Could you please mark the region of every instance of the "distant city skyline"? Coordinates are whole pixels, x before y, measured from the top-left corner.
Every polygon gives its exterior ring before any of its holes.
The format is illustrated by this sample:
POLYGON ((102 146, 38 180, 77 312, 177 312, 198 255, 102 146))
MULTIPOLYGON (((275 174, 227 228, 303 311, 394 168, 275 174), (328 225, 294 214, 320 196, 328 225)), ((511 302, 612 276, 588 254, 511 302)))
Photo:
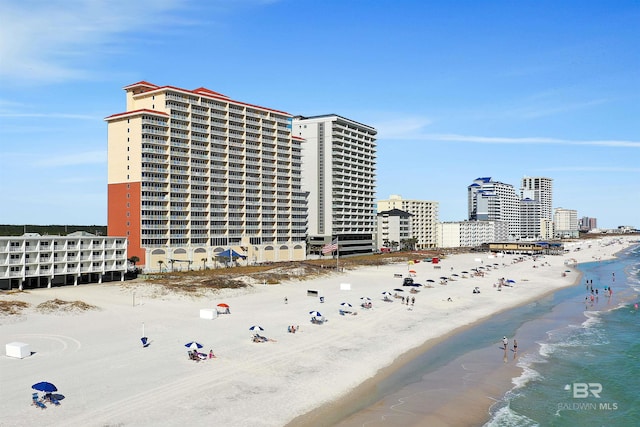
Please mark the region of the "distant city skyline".
POLYGON ((467 185, 478 177, 488 176, 519 188, 523 176, 545 176, 554 179, 553 208, 575 209, 580 217, 597 218, 598 227, 640 226, 640 175, 637 119, 640 115, 640 58, 638 51, 640 4, 634 1, 604 2, 456 2, 382 1, 371 3, 337 1, 311 2, 248 0, 233 2, 199 2, 187 0, 92 1, 34 0, 19 2, 0 0, 0 38, 11 41, 0 46, 0 224, 107 224, 107 125, 103 118, 124 109, 122 87, 141 80, 193 89, 202 86, 245 102, 268 106, 296 115, 336 114, 377 128, 378 136, 376 201, 397 193, 406 199, 438 201, 440 221, 461 221, 467 217, 467 185))

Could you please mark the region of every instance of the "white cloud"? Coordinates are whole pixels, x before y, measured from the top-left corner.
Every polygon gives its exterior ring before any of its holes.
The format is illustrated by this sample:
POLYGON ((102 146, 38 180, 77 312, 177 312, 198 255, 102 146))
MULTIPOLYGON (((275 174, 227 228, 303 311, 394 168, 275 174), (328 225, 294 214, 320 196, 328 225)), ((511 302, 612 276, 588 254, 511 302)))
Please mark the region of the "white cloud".
POLYGON ((594 107, 608 102, 608 100, 602 99, 594 100, 582 102, 569 103, 558 105, 553 105, 541 107, 530 107, 512 111, 511 113, 506 113, 526 119, 532 119, 566 113, 569 112, 594 107))
POLYGON ((411 139, 411 135, 419 134, 426 128, 434 122, 430 119, 425 117, 415 117, 404 117, 397 119, 375 121, 375 126, 378 131, 378 138, 394 139, 399 138, 406 139, 404 138, 411 139))
POLYGON ((640 168, 619 167, 585 166, 568 166, 566 167, 557 167, 537 169, 540 171, 549 172, 595 172, 618 173, 640 173, 640 168))
POLYGON ((88 120, 95 121, 96 119, 100 120, 100 117, 82 114, 55 113, 4 113, 0 110, 0 117, 15 118, 40 118, 63 119, 73 119, 88 120))
POLYGON ((422 133, 417 129, 412 133, 412 129, 394 129, 399 132, 395 134, 389 133, 379 137, 381 138, 426 141, 438 141, 481 144, 502 144, 525 145, 555 145, 588 146, 616 147, 625 148, 640 148, 640 141, 616 140, 574 140, 557 138, 539 137, 503 137, 451 134, 438 134, 422 133))
POLYGON ((27 81, 31 83, 52 82, 86 78, 91 74, 91 60, 100 57, 106 48, 118 43, 121 37, 128 33, 152 29, 164 21, 172 19, 169 12, 184 4, 184 0, 109 0, 25 0, 18 2, 10 0, 0 0, 0 8, 2 12, 2 25, 0 25, 0 56, 3 65, 0 69, 0 76, 5 83, 9 81, 27 81))

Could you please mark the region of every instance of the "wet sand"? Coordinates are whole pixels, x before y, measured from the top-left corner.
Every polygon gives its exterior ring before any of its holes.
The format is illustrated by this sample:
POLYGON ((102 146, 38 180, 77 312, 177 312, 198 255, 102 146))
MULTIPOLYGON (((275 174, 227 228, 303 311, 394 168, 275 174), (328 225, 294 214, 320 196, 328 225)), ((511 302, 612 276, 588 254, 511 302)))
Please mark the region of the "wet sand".
MULTIPOLYGON (((347 427, 366 426, 402 427, 409 426, 450 426, 454 425, 481 426, 489 420, 491 407, 513 386, 512 379, 518 377, 523 370, 516 365, 521 354, 537 351, 535 340, 525 340, 526 344, 519 342, 518 354, 514 354, 511 340, 508 349, 504 351, 497 335, 496 343, 479 349, 466 352, 450 361, 452 350, 446 346, 448 341, 463 340, 478 328, 495 329, 495 320, 500 320, 501 312, 467 326, 458 329, 442 337, 428 341, 423 345, 401 356, 391 365, 358 387, 342 399, 323 406, 292 421, 288 427, 325 426, 347 427), (420 359, 428 359, 435 368, 425 375, 419 372, 420 359)), ((542 322, 533 326, 537 331, 526 334, 530 336, 542 336, 552 325, 542 322)), ((578 285, 583 277, 580 273, 566 288, 578 285)), ((571 315, 575 316, 582 312, 583 306, 577 303, 571 315)), ((540 301, 549 298, 559 290, 554 290, 536 300, 540 301)), ((531 303, 531 301, 505 311, 510 312, 531 303)))

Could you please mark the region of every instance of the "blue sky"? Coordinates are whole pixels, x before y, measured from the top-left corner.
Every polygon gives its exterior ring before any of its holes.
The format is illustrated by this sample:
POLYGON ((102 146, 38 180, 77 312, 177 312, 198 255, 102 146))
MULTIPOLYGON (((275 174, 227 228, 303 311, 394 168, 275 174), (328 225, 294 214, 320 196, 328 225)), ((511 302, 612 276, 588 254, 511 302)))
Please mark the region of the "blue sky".
POLYGON ((0 0, 0 224, 107 224, 107 126, 103 118, 125 110, 124 86, 141 80, 191 89, 203 86, 238 100, 302 115, 335 113, 378 128, 378 199, 400 193, 404 198, 440 201, 440 221, 464 220, 467 214, 466 188, 476 177, 489 176, 519 188, 522 176, 546 176, 554 179, 554 206, 578 210, 578 216, 596 217, 600 227, 640 226, 640 4, 636 1, 479 1, 325 0, 321 1, 265 0, 112 0, 108 1, 76 0, 0 0))

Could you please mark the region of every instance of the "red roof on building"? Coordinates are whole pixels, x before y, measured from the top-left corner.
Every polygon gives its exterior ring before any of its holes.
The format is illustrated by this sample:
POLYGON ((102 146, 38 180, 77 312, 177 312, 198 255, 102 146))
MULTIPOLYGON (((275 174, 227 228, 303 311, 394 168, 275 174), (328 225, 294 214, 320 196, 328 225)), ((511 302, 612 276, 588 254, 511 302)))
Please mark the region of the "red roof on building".
POLYGON ((204 93, 216 96, 228 98, 227 96, 217 92, 215 92, 211 90, 204 87, 199 87, 201 88, 194 89, 193 92, 198 93, 204 93))
POLYGON ((153 88, 157 88, 158 86, 154 84, 144 81, 140 81, 138 82, 124 87, 125 90, 134 87, 141 86, 145 86, 153 88))
POLYGON ((114 114, 107 117, 103 120, 108 120, 116 118, 118 118, 130 115, 132 115, 130 116, 143 114, 145 113, 158 115, 166 117, 170 116, 166 113, 148 109, 138 109, 140 110, 136 110, 120 113, 114 114))
POLYGON ((141 81, 124 87, 125 90, 137 87, 144 86, 152 89, 144 93, 148 95, 149 92, 169 89, 210 98, 219 99, 237 104, 260 109, 275 112, 281 114, 292 116, 291 114, 283 111, 233 100, 227 96, 203 87, 192 90, 167 85, 165 86, 158 86, 145 81, 141 81))

